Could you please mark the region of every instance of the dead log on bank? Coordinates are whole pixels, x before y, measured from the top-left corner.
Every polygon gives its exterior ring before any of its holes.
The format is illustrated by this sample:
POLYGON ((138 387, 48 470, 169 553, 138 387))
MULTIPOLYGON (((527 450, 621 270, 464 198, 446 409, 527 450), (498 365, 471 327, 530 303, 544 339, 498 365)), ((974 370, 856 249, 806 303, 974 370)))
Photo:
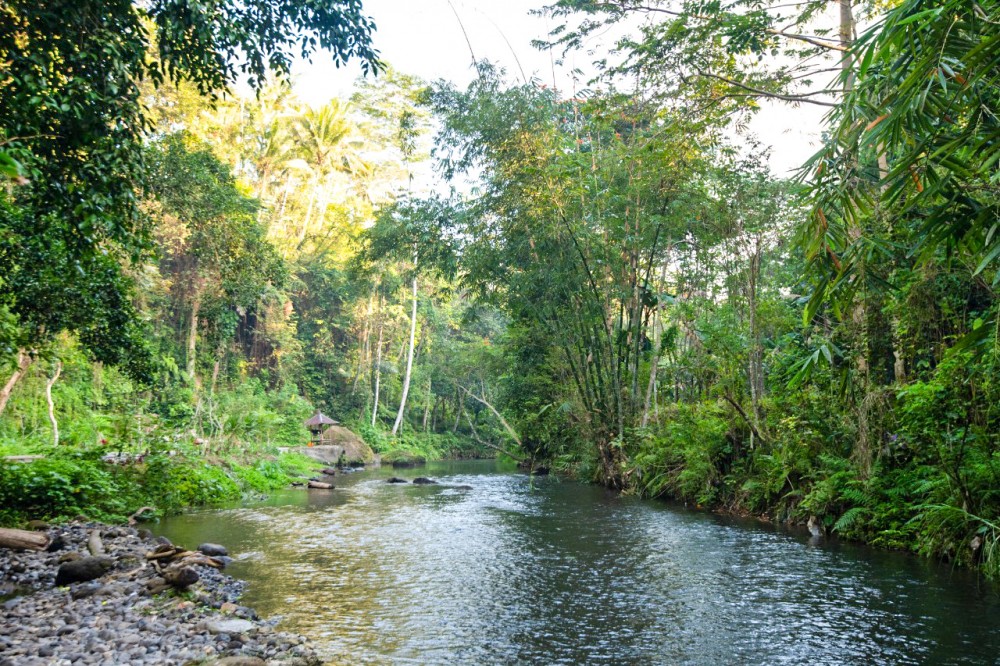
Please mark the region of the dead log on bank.
POLYGON ((19 550, 44 550, 50 543, 47 533, 15 529, 0 528, 0 547, 19 550))

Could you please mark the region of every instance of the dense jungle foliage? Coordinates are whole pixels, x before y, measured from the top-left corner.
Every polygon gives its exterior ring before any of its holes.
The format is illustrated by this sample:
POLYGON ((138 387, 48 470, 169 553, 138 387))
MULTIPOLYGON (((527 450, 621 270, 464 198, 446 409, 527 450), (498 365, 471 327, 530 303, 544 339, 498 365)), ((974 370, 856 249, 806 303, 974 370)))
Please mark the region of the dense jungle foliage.
POLYGON ((812 521, 830 533, 970 564, 1000 577, 1000 332, 996 296, 1000 250, 999 3, 952 0, 888 2, 560 2, 538 10, 560 26, 538 45, 555 51, 584 48, 596 31, 621 32, 617 50, 597 63, 598 78, 572 96, 535 81, 515 81, 483 61, 471 86, 422 82, 378 63, 361 14, 308 16, 292 1, 266 4, 272 11, 383 71, 358 83, 353 97, 310 109, 282 79, 295 30, 273 43, 255 41, 250 17, 211 18, 189 36, 220 57, 201 60, 165 4, 98 3, 86 10, 106 28, 75 44, 43 39, 54 20, 74 35, 73 12, 53 13, 22 2, 3 2, 0 41, 0 158, 0 347, 6 367, 0 402, 0 444, 5 454, 45 452, 45 462, 0 466, 0 498, 52 516, 84 511, 105 483, 147 484, 143 496, 123 492, 105 515, 126 515, 140 499, 166 508, 235 494, 282 478, 273 448, 304 443, 302 421, 317 407, 346 423, 385 455, 503 455, 631 492, 791 522, 812 521), (781 103, 828 107, 824 145, 793 180, 772 175, 765 148, 745 133, 748 118, 781 103), (97 462, 104 451, 147 452, 143 465, 108 470, 97 462), (242 68, 259 93, 222 95, 242 68), (90 58, 92 68, 70 68, 67 62, 90 58), (444 184, 425 187, 431 167, 444 184))

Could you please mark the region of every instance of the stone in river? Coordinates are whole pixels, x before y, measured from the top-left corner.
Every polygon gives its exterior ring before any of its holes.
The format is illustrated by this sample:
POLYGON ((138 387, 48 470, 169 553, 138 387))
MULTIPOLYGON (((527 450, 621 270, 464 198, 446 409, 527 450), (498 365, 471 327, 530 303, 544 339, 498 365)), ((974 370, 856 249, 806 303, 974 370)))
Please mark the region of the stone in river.
POLYGON ((397 477, 392 477, 387 480, 387 483, 393 484, 408 483, 407 480, 397 477))
POLYGON ((424 477, 418 477, 413 480, 414 484, 422 485, 437 484, 437 481, 424 477))
POLYGON ((206 629, 213 634, 238 634, 247 632, 255 629, 256 625, 252 622, 240 619, 221 619, 219 620, 211 620, 206 623, 206 629))
POLYGON ((228 550, 222 545, 211 543, 204 543, 199 545, 197 550, 206 555, 211 557, 222 556, 228 556, 229 554, 228 550))
POLYGON ((104 555, 99 557, 86 557, 62 564, 58 569, 55 581, 56 587, 72 583, 89 581, 103 576, 113 565, 112 560, 104 555))

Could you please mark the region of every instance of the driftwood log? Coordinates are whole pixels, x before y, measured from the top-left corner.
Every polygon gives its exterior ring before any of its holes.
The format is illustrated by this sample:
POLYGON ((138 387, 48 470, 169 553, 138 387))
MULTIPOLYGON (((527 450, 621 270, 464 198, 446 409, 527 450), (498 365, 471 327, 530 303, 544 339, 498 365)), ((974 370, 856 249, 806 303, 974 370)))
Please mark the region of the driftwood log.
POLYGON ((188 566, 178 565, 174 565, 164 570, 161 575, 165 582, 176 588, 185 588, 197 582, 200 579, 198 573, 188 566))
POLYGON ((155 564, 163 564, 172 567, 182 563, 186 565, 202 565, 220 569, 224 568, 224 561, 214 557, 207 556, 197 551, 189 551, 182 548, 162 544, 153 551, 146 553, 145 558, 155 564))
POLYGON ((87 544, 88 549, 92 556, 97 557, 105 554, 105 549, 100 535, 100 531, 95 529, 90 532, 87 544))
POLYGON ((29 531, 25 530, 0 528, 0 547, 5 548, 23 550, 44 550, 50 543, 48 535, 42 532, 29 531))
POLYGON ((128 526, 134 526, 138 521, 143 519, 143 515, 148 512, 154 512, 157 510, 153 507, 149 506, 143 506, 131 515, 128 520, 128 526))
POLYGON ((319 489, 330 490, 334 488, 333 484, 323 482, 315 481, 310 481, 308 484, 308 488, 315 489, 319 489))

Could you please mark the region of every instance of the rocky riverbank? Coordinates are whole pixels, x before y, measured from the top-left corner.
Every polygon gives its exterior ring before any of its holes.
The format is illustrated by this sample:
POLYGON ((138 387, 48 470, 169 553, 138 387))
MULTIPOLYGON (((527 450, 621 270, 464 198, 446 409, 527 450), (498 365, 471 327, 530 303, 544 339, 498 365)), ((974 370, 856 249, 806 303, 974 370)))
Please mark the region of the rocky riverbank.
POLYGON ((47 551, 17 551, 0 548, 0 666, 20 666, 78 664, 153 664, 164 665, 211 664, 235 666, 310 666, 322 663, 304 638, 275 630, 273 623, 259 619, 254 611, 237 603, 245 585, 212 565, 225 564, 226 557, 209 558, 200 554, 184 559, 185 579, 167 585, 162 555, 177 548, 143 530, 90 523, 80 523, 47 529, 52 543, 47 551), (95 579, 67 582, 88 577, 87 568, 95 579), (99 541, 100 553, 93 553, 95 541, 99 541))

